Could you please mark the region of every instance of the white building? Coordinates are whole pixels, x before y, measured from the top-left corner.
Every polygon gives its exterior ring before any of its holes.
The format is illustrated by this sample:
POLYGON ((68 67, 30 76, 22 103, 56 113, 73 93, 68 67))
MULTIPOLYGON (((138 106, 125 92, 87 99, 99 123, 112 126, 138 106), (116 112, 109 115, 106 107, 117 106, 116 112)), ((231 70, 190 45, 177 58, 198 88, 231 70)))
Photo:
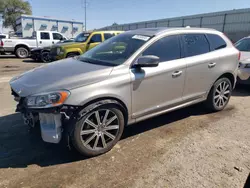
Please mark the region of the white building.
POLYGON ((83 32, 83 23, 79 21, 71 20, 65 20, 57 19, 46 17, 39 17, 28 15, 22 15, 16 19, 17 29, 17 34, 21 35, 24 37, 31 37, 33 33, 33 31, 42 30, 53 31, 57 31, 61 33, 65 36, 69 38, 75 37, 77 35, 82 32, 83 32))

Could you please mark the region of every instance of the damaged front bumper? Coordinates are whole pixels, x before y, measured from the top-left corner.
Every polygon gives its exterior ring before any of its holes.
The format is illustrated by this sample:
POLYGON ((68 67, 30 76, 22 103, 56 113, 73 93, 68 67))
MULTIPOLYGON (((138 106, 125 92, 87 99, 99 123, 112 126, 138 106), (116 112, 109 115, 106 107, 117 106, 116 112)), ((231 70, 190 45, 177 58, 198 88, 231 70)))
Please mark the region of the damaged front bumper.
POLYGON ((41 134, 43 141, 50 143, 59 143, 61 140, 63 136, 63 132, 66 127, 66 122, 70 120, 75 119, 74 116, 75 112, 77 111, 78 107, 68 106, 61 106, 57 107, 36 109, 28 108, 25 104, 25 98, 23 97, 19 97, 17 93, 15 93, 12 89, 12 95, 14 96, 14 100, 18 102, 17 106, 16 111, 22 113, 24 121, 25 124, 32 128, 36 126, 40 126, 41 134))

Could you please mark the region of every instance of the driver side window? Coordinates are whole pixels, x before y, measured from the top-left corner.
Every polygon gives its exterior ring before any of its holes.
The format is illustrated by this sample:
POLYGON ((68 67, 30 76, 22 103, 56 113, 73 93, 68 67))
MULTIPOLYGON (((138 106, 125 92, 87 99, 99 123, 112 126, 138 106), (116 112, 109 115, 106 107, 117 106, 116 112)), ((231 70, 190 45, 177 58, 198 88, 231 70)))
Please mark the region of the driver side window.
POLYGON ((160 58, 160 62, 170 61, 171 60, 180 59, 181 57, 181 53, 179 40, 177 35, 172 35, 174 36, 169 36, 162 38, 155 42, 145 50, 142 54, 143 56, 148 55, 152 55, 157 56, 160 58))
POLYGON ((101 34, 95 34, 91 37, 90 42, 91 43, 97 43, 102 42, 102 39, 101 34))

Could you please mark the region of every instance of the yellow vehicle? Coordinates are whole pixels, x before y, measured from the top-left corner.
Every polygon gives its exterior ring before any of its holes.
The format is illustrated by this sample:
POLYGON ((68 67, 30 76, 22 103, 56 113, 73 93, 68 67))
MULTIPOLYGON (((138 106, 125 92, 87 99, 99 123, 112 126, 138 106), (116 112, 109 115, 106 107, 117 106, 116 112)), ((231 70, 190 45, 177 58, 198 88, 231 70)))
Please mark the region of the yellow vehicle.
POLYGON ((90 49, 96 46, 105 40, 109 39, 110 38, 123 32, 124 31, 92 31, 94 32, 89 32, 81 33, 75 38, 74 42, 64 43, 57 44, 53 46, 52 47, 50 51, 50 56, 51 60, 58 60, 62 59, 76 56, 80 55, 84 53, 90 49))

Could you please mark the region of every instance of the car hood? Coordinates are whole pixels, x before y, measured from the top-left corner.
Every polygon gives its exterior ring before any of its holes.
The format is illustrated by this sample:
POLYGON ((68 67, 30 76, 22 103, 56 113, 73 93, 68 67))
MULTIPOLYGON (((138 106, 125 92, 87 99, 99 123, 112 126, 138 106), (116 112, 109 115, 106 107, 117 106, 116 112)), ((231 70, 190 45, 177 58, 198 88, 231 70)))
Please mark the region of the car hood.
POLYGON ((75 58, 69 58, 71 59, 66 59, 59 61, 54 62, 31 70, 13 78, 10 82, 11 88, 22 97, 25 97, 29 95, 42 93, 43 92, 53 91, 62 89, 66 89, 68 90, 90 84, 95 83, 99 81, 104 80, 109 76, 113 68, 114 67, 92 64, 85 62, 79 61, 75 58))
POLYGON ((67 42, 65 43, 58 43, 55 45, 53 46, 60 47, 66 47, 71 46, 69 47, 81 46, 85 43, 81 42, 67 42))

